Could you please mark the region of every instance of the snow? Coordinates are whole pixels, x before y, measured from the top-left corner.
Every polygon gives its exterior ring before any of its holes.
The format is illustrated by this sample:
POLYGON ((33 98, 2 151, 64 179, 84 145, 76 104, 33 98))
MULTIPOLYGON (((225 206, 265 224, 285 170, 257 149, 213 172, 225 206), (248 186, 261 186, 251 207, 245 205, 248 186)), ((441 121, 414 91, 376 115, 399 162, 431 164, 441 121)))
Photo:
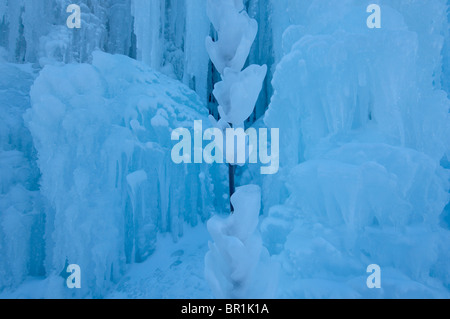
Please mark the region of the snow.
MULTIPOLYGON (((185 235, 178 242, 174 242, 169 234, 158 234, 155 252, 144 262, 131 265, 118 283, 114 285, 109 293, 105 294, 104 299, 204 299, 212 299, 213 295, 204 279, 203 272, 204 256, 208 248, 209 235, 204 224, 193 227, 185 224, 185 235)), ((59 278, 53 281, 49 279, 34 277, 29 279, 16 290, 0 292, 0 299, 27 299, 60 298, 61 287, 63 280, 59 278)))
POLYGON ((104 298, 111 299, 208 299, 214 298, 203 276, 203 259, 207 249, 208 234, 204 225, 193 228, 187 225, 185 235, 175 244, 171 237, 163 234, 158 235, 157 243, 155 253, 150 257, 144 263, 132 265, 126 274, 109 295, 104 298))

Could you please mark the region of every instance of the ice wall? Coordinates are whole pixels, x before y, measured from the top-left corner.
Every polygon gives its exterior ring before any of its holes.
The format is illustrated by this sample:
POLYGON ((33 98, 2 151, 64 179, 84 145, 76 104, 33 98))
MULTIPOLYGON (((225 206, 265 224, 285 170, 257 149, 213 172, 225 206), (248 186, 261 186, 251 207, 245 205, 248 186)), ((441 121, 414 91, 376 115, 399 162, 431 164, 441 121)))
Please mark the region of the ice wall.
MULTIPOLYGON (((445 41, 443 49, 443 58, 442 79, 442 86, 444 90, 446 90, 448 95, 450 96, 450 28, 447 28, 447 36, 445 37, 445 41)), ((450 23, 450 0, 448 0, 447 3, 447 19, 449 25, 450 23)))
MULTIPOLYGON (((84 275, 84 285, 78 294, 100 297, 110 285, 118 280, 124 271, 126 263, 143 261, 155 248, 157 232, 170 232, 174 240, 183 235, 183 224, 195 225, 209 217, 214 201, 214 191, 211 179, 215 167, 196 165, 175 165, 171 159, 171 129, 179 127, 191 128, 194 120, 202 119, 207 123, 207 111, 195 93, 183 85, 151 70, 147 66, 124 56, 113 56, 98 51, 94 53, 93 64, 72 64, 61 67, 49 66, 43 69, 34 84, 31 93, 32 108, 27 112, 25 117, 38 153, 38 164, 42 173, 41 192, 49 203, 50 208, 46 216, 47 272, 55 283, 63 279, 56 276, 65 270, 66 263, 80 265, 84 275)), ((67 290, 53 293, 67 294, 67 290)))
POLYGON ((38 1, 24 0, 12 1, 2 0, 0 6, 0 45, 6 48, 8 52, 8 60, 18 62, 39 62, 43 65, 56 62, 84 62, 89 60, 93 50, 100 49, 112 53, 118 53, 133 56, 132 21, 130 0, 112 0, 78 1, 82 12, 82 28, 71 30, 67 28, 66 23, 67 17, 71 14, 66 12, 67 6, 74 2, 67 0, 46 0, 38 1))
MULTIPOLYGON (((206 14, 206 0, 81 0, 77 2, 81 6, 82 28, 71 30, 65 25, 68 14, 65 9, 73 1, 65 0, 44 0, 40 1, 22 0, 14 1, 0 0, 0 47, 6 47, 9 61, 20 62, 39 62, 41 66, 61 62, 85 62, 91 60, 91 54, 96 48, 106 52, 123 54, 142 61, 154 69, 181 81, 197 92, 205 104, 212 98, 212 87, 217 78, 213 74, 213 68, 204 47, 204 39, 209 35, 214 35, 206 14)), ((269 18, 271 5, 269 0, 250 0, 246 2, 250 16, 258 20, 260 24, 260 31, 249 58, 249 64, 266 64, 272 67, 272 28, 269 18)), ((263 115, 271 95, 271 73, 265 83, 264 88, 251 122, 263 115)), ((213 113, 216 106, 213 100, 209 105, 213 113)))
POLYGON ((35 76, 29 66, 16 66, 4 63, 0 56, 0 169, 0 290, 4 287, 12 287, 17 285, 25 279, 27 275, 40 276, 44 275, 44 224, 45 220, 42 197, 40 197, 38 180, 40 176, 35 160, 35 152, 30 134, 23 122, 22 116, 26 109, 30 107, 28 93, 35 76))
MULTIPOLYGON (((44 0, 40 1, 22 0, 14 1, 0 0, 0 46, 7 48, 9 61, 50 63, 56 61, 71 62, 75 61, 82 62, 89 61, 91 51, 98 49, 111 53, 120 53, 145 62, 156 70, 182 81, 199 94, 203 102, 208 103, 212 113, 217 113, 216 104, 211 94, 214 83, 220 80, 214 72, 204 48, 204 38, 208 35, 215 36, 206 15, 206 0, 80 0, 83 27, 79 30, 69 30, 65 25, 67 16, 66 7, 72 2, 68 0, 44 0)), ((284 55, 282 37, 285 30, 292 25, 310 26, 318 30, 308 30, 314 33, 319 32, 321 27, 315 19, 314 7, 319 7, 326 12, 330 10, 335 12, 334 16, 339 17, 343 9, 336 8, 333 3, 318 3, 311 0, 245 0, 245 4, 250 17, 256 19, 259 25, 258 35, 249 56, 248 64, 268 65, 269 72, 253 116, 249 120, 250 124, 262 116, 267 108, 273 91, 271 83, 275 67, 284 55)), ((409 13, 404 17, 410 19, 409 27, 423 35, 429 34, 433 24, 423 25, 422 21, 429 21, 425 16, 435 10, 434 6, 443 4, 439 1, 423 12, 418 10, 423 9, 424 1, 417 1, 412 4, 403 1, 395 1, 391 6, 405 8, 409 4, 409 13), (416 14, 423 16, 424 20, 415 21, 416 14)), ((448 35, 442 52, 445 56, 443 70, 449 70, 448 35)), ((438 81, 449 91, 448 73, 438 73, 436 77, 443 76, 438 81)), ((441 23, 447 9, 443 7, 435 23, 441 23)), ((424 36, 421 41, 434 41, 424 36)), ((365 9, 366 3, 361 3, 361 8, 365 9)))
POLYGON ((449 231, 439 226, 439 218, 448 200, 449 172, 439 165, 450 145, 449 99, 440 84, 444 41, 448 34, 447 1, 394 1, 379 1, 382 7, 382 28, 376 31, 366 27, 366 4, 359 1, 331 1, 318 0, 295 5, 294 10, 306 10, 308 17, 305 24, 291 25, 283 32, 282 45, 284 55, 276 69, 273 82, 274 95, 265 119, 267 126, 280 128, 280 176, 265 178, 265 207, 269 217, 262 228, 266 243, 271 247, 271 253, 279 255, 284 271, 285 289, 279 293, 285 297, 401 297, 449 295, 448 250, 443 243, 449 240, 449 231), (390 288, 377 293, 367 291, 364 278, 366 267, 374 262, 385 270, 384 284, 390 288), (362 279, 348 279, 359 273, 362 279), (324 284, 318 285, 313 278, 324 284))
MULTIPOLYGON (((314 290, 308 278, 320 278, 339 295, 345 285, 349 296, 364 295, 364 288, 347 281, 348 271, 364 273, 367 262, 379 262, 383 268, 399 269, 393 276, 404 278, 414 296, 425 290, 431 294, 443 284, 449 286, 447 236, 441 229, 449 225, 449 204, 441 215, 449 190, 447 173, 450 149, 448 116, 450 84, 449 0, 419 0, 373 1, 382 4, 382 30, 368 30, 365 24, 367 2, 322 0, 246 0, 246 10, 260 24, 257 37, 246 64, 268 64, 269 73, 251 122, 263 115, 275 92, 265 123, 281 128, 281 169, 278 175, 263 178, 263 208, 268 219, 263 228, 265 243, 282 261, 287 289, 282 296, 328 296, 331 292, 323 285, 314 290), (317 259, 311 255, 312 250, 322 252, 317 259)), ((155 228, 179 234, 178 222, 182 220, 193 222, 203 214, 173 213, 177 206, 175 184, 187 181, 170 175, 169 171, 186 174, 196 181, 185 196, 198 199, 196 207, 208 207, 211 190, 208 186, 211 177, 214 184, 214 207, 225 207, 220 186, 225 180, 196 168, 186 172, 161 164, 164 156, 148 147, 167 147, 157 126, 164 130, 164 114, 129 112, 132 99, 117 91, 122 84, 131 97, 147 92, 140 84, 134 92, 131 77, 124 80, 120 71, 109 76, 97 58, 96 68, 88 65, 59 67, 66 63, 92 62, 92 52, 96 50, 127 55, 187 84, 213 112, 212 87, 219 79, 208 59, 204 44, 205 35, 216 36, 208 24, 204 0, 79 0, 82 10, 82 30, 69 30, 65 25, 69 0, 0 0, 0 58, 15 63, 33 63, 36 73, 47 65, 34 90, 35 101, 47 94, 52 100, 28 119, 35 128, 36 147, 49 162, 42 162, 44 200, 36 193, 40 179, 30 134, 22 122, 22 115, 29 106, 28 94, 35 75, 30 67, 13 66, 0 61, 0 123, 1 175, 0 228, 0 287, 18 285, 27 275, 60 274, 68 248, 70 262, 88 243, 96 247, 92 260, 105 259, 105 263, 87 263, 92 291, 99 295, 110 284, 97 278, 118 278, 126 261, 140 261, 151 251, 155 228), (88 231, 94 220, 87 217, 92 210, 117 235, 107 244, 102 230, 88 231), (75 243, 59 227, 72 224, 72 216, 85 226, 82 234, 74 233, 75 243), (94 164, 100 167, 98 182, 87 173, 94 164), (86 74, 90 74, 98 87, 86 87, 86 74), (156 200, 161 192, 174 194, 171 200, 156 200), (98 241, 109 255, 96 255, 98 241), (152 128, 140 122, 145 116, 151 116, 152 128), (159 191, 143 198, 156 185, 148 181, 157 181, 159 191), (150 160, 161 166, 154 170, 149 169, 150 160), (109 191, 115 200, 103 203, 109 191), (69 204, 83 197, 77 209, 69 204), (110 101, 124 102, 126 111, 110 101), (66 126, 77 118, 79 126, 66 126), (65 105, 66 94, 74 98, 65 105), (60 122, 45 122, 53 116, 60 122), (108 211, 94 209, 104 205, 108 211), (72 92, 87 92, 79 97, 72 92), (102 151, 93 155, 99 144, 102 151), (46 224, 42 211, 48 212, 46 224), (66 83, 59 94, 60 83, 66 83)), ((242 183, 259 183, 260 175, 252 175, 251 167, 240 171, 242 183)), ((144 77, 152 77, 153 72, 128 60, 119 60, 144 77)), ((82 263, 92 258, 82 252, 82 263)), ((115 58, 107 58, 113 65, 119 63, 115 58)))

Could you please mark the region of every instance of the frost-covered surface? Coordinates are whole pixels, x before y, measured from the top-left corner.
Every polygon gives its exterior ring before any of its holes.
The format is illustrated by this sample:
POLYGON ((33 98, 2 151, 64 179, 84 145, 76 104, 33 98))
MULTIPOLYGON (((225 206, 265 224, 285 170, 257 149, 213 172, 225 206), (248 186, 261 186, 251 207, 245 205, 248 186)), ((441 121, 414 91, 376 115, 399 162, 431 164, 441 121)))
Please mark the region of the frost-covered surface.
POLYGON ((448 200, 449 173, 440 166, 440 161, 450 149, 449 101, 446 92, 438 90, 442 57, 441 50, 448 26, 445 14, 445 1, 432 2, 432 15, 426 2, 383 4, 383 28, 375 31, 369 29, 355 18, 365 5, 357 1, 332 1, 339 15, 331 15, 324 9, 330 2, 314 1, 309 7, 307 24, 288 27, 283 35, 284 56, 276 69, 273 83, 275 92, 264 122, 270 127, 282 127, 280 143, 281 172, 279 176, 267 178, 265 184, 268 216, 263 225, 263 235, 271 253, 278 255, 283 270, 280 297, 449 297, 449 230, 441 227, 439 218, 448 200), (354 278, 355 274, 365 275, 365 268, 374 262, 385 269, 384 288, 378 292, 368 291, 363 280, 354 278), (274 194, 274 184, 287 186, 277 188, 278 193, 274 194), (419 24, 411 17, 422 16, 419 24))

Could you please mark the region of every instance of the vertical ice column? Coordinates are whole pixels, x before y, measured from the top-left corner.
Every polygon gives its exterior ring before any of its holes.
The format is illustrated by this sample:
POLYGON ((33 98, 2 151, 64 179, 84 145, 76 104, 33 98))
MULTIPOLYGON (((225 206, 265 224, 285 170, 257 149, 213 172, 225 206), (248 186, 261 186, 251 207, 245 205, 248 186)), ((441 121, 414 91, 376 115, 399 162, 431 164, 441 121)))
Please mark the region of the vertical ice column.
POLYGON ((207 53, 204 49, 204 40, 210 32, 210 23, 206 15, 206 4, 205 0, 186 0, 186 7, 185 39, 184 48, 184 69, 183 82, 196 92, 201 97, 202 101, 206 103, 208 99, 208 85, 209 63, 209 58, 207 53))
POLYGON ((263 247, 261 237, 257 228, 258 224, 261 205, 261 189, 254 184, 237 188, 236 192, 232 197, 232 203, 235 209, 234 214, 225 219, 215 216, 208 221, 208 229, 214 242, 209 244, 210 249, 205 258, 205 276, 216 298, 273 298, 276 287, 277 277, 276 267, 271 261, 267 249, 263 247))
POLYGON ((267 66, 251 65, 242 71, 257 33, 258 27, 257 22, 249 17, 244 10, 243 0, 207 0, 207 13, 218 35, 217 42, 210 37, 206 38, 206 47, 210 58, 221 76, 222 81, 216 84, 213 93, 219 104, 219 112, 221 119, 221 123, 216 123, 217 127, 224 130, 231 125, 235 127, 244 127, 244 121, 252 114, 267 72, 267 66))
MULTIPOLYGON (((208 222, 208 229, 215 243, 210 243, 210 249, 205 258, 205 276, 216 296, 220 298, 267 298, 273 295, 275 278, 268 276, 275 273, 267 250, 263 247, 261 237, 257 229, 259 214, 261 206, 261 191, 258 186, 252 185, 241 187, 233 194, 233 170, 230 165, 230 187, 231 203, 234 210, 234 214, 225 219, 214 217, 208 222)), ((258 26, 255 20, 251 19, 245 11, 242 0, 208 0, 207 7, 208 16, 218 34, 218 40, 214 42, 210 36, 206 40, 206 47, 211 59, 222 78, 221 82, 217 83, 213 93, 219 103, 220 122, 213 121, 219 129, 225 130, 231 126, 243 128, 245 120, 252 114, 267 71, 267 66, 252 65, 242 71, 257 33, 258 26)), ((237 164, 235 159, 230 159, 227 155, 227 162, 233 165, 237 164)))
POLYGON ((137 59, 142 61, 156 70, 160 70, 162 56, 162 52, 163 41, 162 36, 164 14, 162 16, 161 1, 157 0, 153 1, 141 0, 132 0, 132 10, 134 18, 134 29, 137 39, 137 59))

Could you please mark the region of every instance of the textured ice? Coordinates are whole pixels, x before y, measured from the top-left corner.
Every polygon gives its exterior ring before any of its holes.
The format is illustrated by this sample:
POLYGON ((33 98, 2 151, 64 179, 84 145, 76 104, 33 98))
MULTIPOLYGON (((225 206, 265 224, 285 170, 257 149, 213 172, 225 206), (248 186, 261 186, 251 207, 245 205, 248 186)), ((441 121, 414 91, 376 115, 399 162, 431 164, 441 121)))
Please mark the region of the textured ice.
POLYGON ((438 83, 441 63, 443 39, 446 34, 445 1, 435 2, 431 11, 420 1, 410 6, 405 2, 383 3, 383 27, 375 32, 356 20, 364 5, 356 1, 313 1, 309 6, 307 23, 289 26, 283 34, 282 47, 285 55, 277 66, 273 83, 275 92, 264 122, 270 127, 280 127, 281 174, 264 180, 265 209, 269 216, 262 225, 263 238, 271 253, 279 257, 282 268, 279 296, 286 297, 428 297, 448 296, 449 279, 448 266, 449 254, 446 245, 450 237, 448 230, 440 226, 440 216, 449 199, 449 174, 440 164, 450 147, 449 99, 438 83), (367 290, 364 280, 353 278, 358 272, 364 279, 366 267, 374 262, 386 270, 383 289, 378 292, 367 290), (335 8, 332 14, 325 8, 331 5, 335 8), (414 21, 413 16, 422 16, 421 22, 414 21))
POLYGON ((268 70, 256 108, 244 126, 280 128, 280 172, 272 176, 260 176, 258 163, 237 168, 237 185, 259 184, 262 191, 260 226, 263 247, 281 264, 277 297, 449 297, 450 281, 448 242, 450 225, 449 178, 450 143, 449 139, 450 45, 448 0, 378 0, 382 13, 382 29, 370 31, 366 26, 368 2, 353 0, 232 0, 225 9, 234 12, 234 20, 224 20, 223 11, 213 17, 217 25, 209 25, 206 0, 80 0, 83 28, 70 31, 66 26, 68 0, 0 0, 0 297, 178 297, 212 297, 202 272, 208 237, 205 222, 212 211, 228 211, 227 166, 174 166, 170 160, 170 131, 179 125, 191 128, 193 118, 207 126, 207 110, 217 118, 219 112, 213 92, 213 85, 223 80, 210 62, 204 41, 208 35, 217 42, 208 42, 216 60, 233 67, 267 64, 268 70), (64 285, 66 262, 81 262, 83 273, 82 292, 68 292, 64 285), (369 290, 366 286, 366 266, 377 262, 382 268, 382 290, 369 290), (229 29, 236 32, 245 28, 241 42, 225 38, 219 23, 232 23, 229 29), (240 53, 235 60, 219 55, 218 47, 240 53), (31 86, 33 108, 23 117, 30 105, 31 86), (96 50, 125 56, 105 55, 96 50), (182 224, 199 224, 192 229, 182 224), (252 18, 258 22, 257 35, 252 18))
POLYGON ((219 111, 221 118, 235 126, 241 126, 250 116, 253 112, 255 105, 262 87, 262 84, 266 75, 267 69, 265 65, 261 66, 257 65, 252 65, 241 72, 236 72, 229 68, 225 68, 223 76, 223 81, 216 84, 213 93, 219 104, 219 111))
POLYGON ((32 108, 25 116, 38 152, 38 163, 42 173, 41 190, 52 209, 46 217, 46 223, 52 227, 51 236, 47 236, 47 248, 50 253, 48 270, 50 274, 57 274, 63 270, 65 260, 80 265, 84 271, 84 293, 100 296, 109 285, 119 279, 125 269, 125 263, 143 261, 155 248, 156 235, 158 231, 171 232, 174 239, 183 234, 184 222, 194 225, 208 217, 213 195, 209 178, 199 179, 199 173, 210 177, 209 166, 176 166, 170 159, 170 130, 177 127, 191 127, 195 119, 207 119, 207 113, 194 92, 163 75, 154 72, 142 64, 123 56, 114 56, 95 51, 92 65, 86 64, 69 65, 62 67, 48 66, 42 70, 31 91, 32 108), (166 125, 159 125, 163 119, 166 125), (161 118, 155 123, 155 117, 161 118))
POLYGON ((30 105, 28 95, 29 89, 33 82, 34 77, 29 66, 16 66, 0 62, 0 107, 1 111, 0 122, 0 254, 0 290, 4 287, 14 287, 21 283, 27 275, 40 276, 44 274, 43 263, 43 243, 44 223, 43 204, 39 192, 39 170, 35 162, 35 153, 32 141, 31 135, 24 125, 22 115, 30 105))
POLYGON ((220 74, 224 74, 225 68, 229 68, 236 72, 241 71, 246 61, 258 30, 257 22, 249 17, 242 4, 242 0, 207 0, 207 7, 208 16, 218 35, 218 39, 215 41, 209 36, 206 41, 206 48, 213 63, 220 74))
MULTIPOLYGON (((68 14, 66 9, 69 2, 65 0, 17 1, 0 0, 0 47, 6 47, 8 60, 16 62, 39 62, 43 65, 56 63, 85 62, 91 60, 91 53, 98 49, 111 53, 123 54, 142 61, 156 70, 180 80, 198 93, 202 101, 207 103, 210 97, 211 79, 215 77, 210 67, 208 54, 204 47, 206 37, 211 35, 205 0, 179 0, 175 1, 159 0, 79 0, 83 28, 76 30, 69 30, 65 25, 68 14)), ((250 50, 249 63, 273 65, 271 48, 272 36, 272 26, 269 20, 273 0, 251 0, 244 2, 251 18, 260 19, 260 33, 254 46, 246 49, 250 50)), ((264 113, 270 98, 271 90, 270 77, 264 82, 264 89, 258 102, 254 116, 261 117, 264 113)), ((209 103, 208 107, 217 114, 217 109, 214 103, 209 103)))
POLYGON ((208 230, 213 240, 209 245, 209 250, 205 258, 205 276, 216 298, 269 298, 274 297, 276 281, 276 267, 271 261, 267 250, 262 244, 261 238, 257 229, 261 204, 261 191, 258 185, 248 185, 237 188, 235 194, 230 198, 235 210, 233 215, 226 218, 215 216, 208 221, 208 230))

